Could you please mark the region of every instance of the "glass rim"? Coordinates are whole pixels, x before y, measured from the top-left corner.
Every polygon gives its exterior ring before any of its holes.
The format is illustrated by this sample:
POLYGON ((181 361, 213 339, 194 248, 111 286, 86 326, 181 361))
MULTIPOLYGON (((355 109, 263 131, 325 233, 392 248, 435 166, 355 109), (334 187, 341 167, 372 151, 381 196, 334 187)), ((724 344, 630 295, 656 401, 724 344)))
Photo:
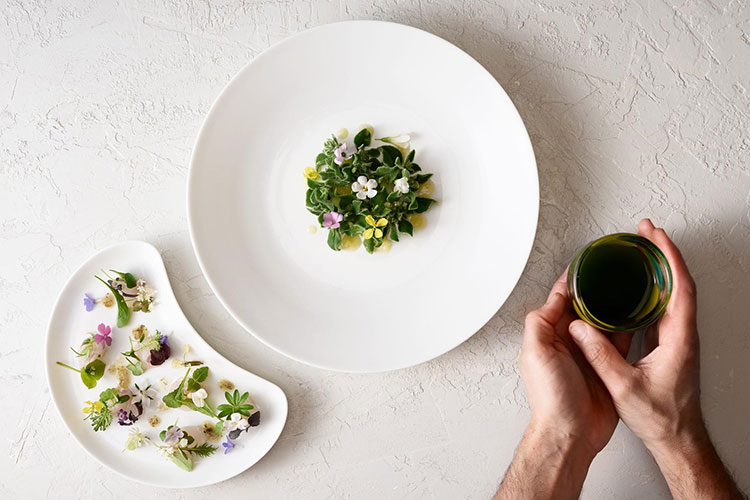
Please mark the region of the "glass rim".
POLYGON ((608 332, 633 332, 647 328, 659 319, 665 311, 671 297, 673 281, 671 267, 664 253, 649 239, 634 233, 621 232, 603 236, 588 243, 576 253, 569 267, 567 278, 568 291, 577 315, 586 322, 595 327, 608 332), (630 326, 623 326, 611 325, 596 318, 587 308, 583 299, 580 294, 577 276, 583 259, 594 246, 610 240, 620 240, 635 244, 644 249, 653 256, 649 260, 654 266, 658 265, 663 272, 664 282, 661 288, 659 303, 645 318, 630 326))

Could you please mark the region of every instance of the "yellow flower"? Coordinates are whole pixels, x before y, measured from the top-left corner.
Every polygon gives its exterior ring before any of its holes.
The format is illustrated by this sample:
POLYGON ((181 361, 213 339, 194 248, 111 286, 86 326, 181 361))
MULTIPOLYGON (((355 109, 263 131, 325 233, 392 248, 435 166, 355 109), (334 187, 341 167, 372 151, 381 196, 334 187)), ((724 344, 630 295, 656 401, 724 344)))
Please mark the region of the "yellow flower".
POLYGON ((371 239, 374 233, 375 238, 383 238, 383 232, 380 228, 384 227, 389 223, 385 218, 381 218, 376 221, 371 215, 367 215, 365 219, 366 223, 371 227, 367 229, 363 232, 363 237, 366 239, 371 239))
POLYGON ((306 167, 303 173, 304 177, 313 181, 318 181, 322 178, 318 172, 315 168, 311 167, 306 167))
POLYGON ((82 411, 85 415, 93 412, 97 413, 101 412, 104 407, 103 403, 99 401, 94 402, 90 401, 85 401, 86 407, 83 408, 82 411))

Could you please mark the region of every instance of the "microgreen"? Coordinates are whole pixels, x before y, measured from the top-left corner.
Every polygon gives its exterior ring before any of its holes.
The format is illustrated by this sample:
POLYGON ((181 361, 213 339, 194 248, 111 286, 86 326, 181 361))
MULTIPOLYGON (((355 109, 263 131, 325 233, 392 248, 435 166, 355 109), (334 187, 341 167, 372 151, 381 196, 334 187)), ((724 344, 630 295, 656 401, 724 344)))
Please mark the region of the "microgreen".
POLYGON ((110 291, 114 297, 117 305, 118 314, 117 315, 117 326, 121 328, 125 326, 129 321, 131 312, 126 303, 120 292, 108 284, 108 283, 98 276, 95 276, 95 278, 102 282, 110 291))
POLYGON ((307 179, 306 205, 308 210, 316 216, 321 227, 328 229, 327 245, 334 250, 339 251, 347 238, 364 238, 364 249, 370 253, 382 246, 385 239, 399 242, 399 232, 413 236, 414 228, 408 219, 410 215, 426 212, 436 200, 421 195, 431 192, 430 173, 422 173, 420 166, 414 162, 415 152, 410 146, 410 136, 403 135, 373 139, 372 128, 364 127, 354 136, 353 145, 340 142, 335 135, 325 141, 322 152, 317 155, 314 168, 309 166, 304 174, 307 179), (382 145, 372 146, 372 140, 379 140, 382 145), (367 224, 370 217, 377 225, 367 224))
POLYGON ((111 268, 110 271, 115 273, 121 277, 125 283, 128 288, 135 288, 137 283, 136 278, 130 273, 117 271, 111 268))
POLYGON ((254 409, 254 406, 249 404, 245 404, 245 402, 249 397, 249 393, 247 392, 241 394, 236 388, 233 393, 225 392, 225 398, 228 404, 222 404, 217 407, 219 411, 218 415, 220 419, 225 419, 229 417, 234 413, 238 413, 249 418, 250 414, 250 411, 254 409))
MULTIPOLYGON (((184 390, 187 388, 190 392, 192 386, 196 390, 200 389, 200 382, 194 377, 189 377, 192 367, 188 367, 185 375, 176 389, 162 398, 165 405, 171 408, 177 408, 184 406, 213 418, 221 420, 208 401, 204 401, 203 406, 197 406, 190 397, 185 397, 184 390)), ((207 366, 204 372, 200 367, 196 372, 200 371, 204 381, 208 373, 207 366)))
POLYGON ((95 359, 81 369, 77 369, 59 361, 55 362, 58 365, 79 373, 84 384, 89 389, 93 388, 97 385, 97 381, 103 377, 106 366, 104 362, 99 359, 95 359))
POLYGON ((101 392, 97 402, 86 401, 89 406, 84 408, 83 412, 87 414, 84 420, 90 420, 94 431, 99 431, 104 430, 111 424, 113 419, 112 410, 116 405, 126 402, 131 398, 127 395, 120 395, 115 388, 110 388, 101 392))
POLYGON ((184 470, 190 472, 195 467, 191 456, 206 457, 211 455, 218 449, 207 443, 191 446, 195 442, 194 438, 175 424, 169 426, 167 429, 160 432, 159 436, 164 445, 157 445, 162 454, 168 458, 179 467, 184 470))

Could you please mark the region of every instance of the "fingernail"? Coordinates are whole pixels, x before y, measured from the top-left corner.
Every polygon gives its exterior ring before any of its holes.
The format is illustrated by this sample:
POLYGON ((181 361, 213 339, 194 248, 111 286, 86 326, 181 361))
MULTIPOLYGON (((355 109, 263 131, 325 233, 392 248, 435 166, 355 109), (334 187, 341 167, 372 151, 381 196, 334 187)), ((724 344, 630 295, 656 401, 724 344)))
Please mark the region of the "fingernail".
POLYGON ((582 340, 585 335, 585 326, 579 322, 575 322, 570 325, 570 332, 571 336, 578 340, 582 340))

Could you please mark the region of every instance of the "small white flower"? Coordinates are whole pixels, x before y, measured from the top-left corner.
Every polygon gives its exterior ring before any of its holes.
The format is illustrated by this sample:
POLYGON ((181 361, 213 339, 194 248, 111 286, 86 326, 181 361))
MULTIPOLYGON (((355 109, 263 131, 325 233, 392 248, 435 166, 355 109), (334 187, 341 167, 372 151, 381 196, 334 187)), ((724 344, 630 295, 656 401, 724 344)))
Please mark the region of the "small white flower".
POLYGON ((401 134, 401 135, 389 137, 380 138, 379 140, 383 142, 389 143, 403 151, 407 151, 410 150, 410 136, 407 134, 401 134))
POLYGON ((376 189, 378 185, 376 179, 369 179, 365 176, 359 176, 356 181, 352 184, 352 190, 356 195, 358 199, 363 200, 366 198, 373 198, 377 193, 377 189, 376 189))
POLYGON ((176 451, 176 448, 172 446, 162 446, 164 447, 159 447, 159 453, 166 458, 170 458, 176 451))
POLYGON ((149 286, 146 282, 142 280, 138 280, 136 287, 136 300, 142 302, 153 302, 153 297, 156 292, 153 288, 149 286))
POLYGON ((149 443, 150 439, 141 432, 138 427, 131 427, 128 437, 125 444, 125 449, 131 451, 137 448, 139 448, 149 443))
POLYGON ((205 404, 205 399, 208 395, 205 389, 202 388, 190 394, 190 396, 193 402, 197 407, 202 408, 205 404))
POLYGON ((230 416, 230 420, 227 423, 226 427, 228 431, 232 431, 236 429, 243 430, 247 428, 249 424, 247 420, 239 413, 234 413, 230 416))
POLYGON ((406 177, 402 177, 398 179, 397 179, 394 184, 394 190, 403 194, 407 194, 409 191, 409 185, 408 180, 406 177))

